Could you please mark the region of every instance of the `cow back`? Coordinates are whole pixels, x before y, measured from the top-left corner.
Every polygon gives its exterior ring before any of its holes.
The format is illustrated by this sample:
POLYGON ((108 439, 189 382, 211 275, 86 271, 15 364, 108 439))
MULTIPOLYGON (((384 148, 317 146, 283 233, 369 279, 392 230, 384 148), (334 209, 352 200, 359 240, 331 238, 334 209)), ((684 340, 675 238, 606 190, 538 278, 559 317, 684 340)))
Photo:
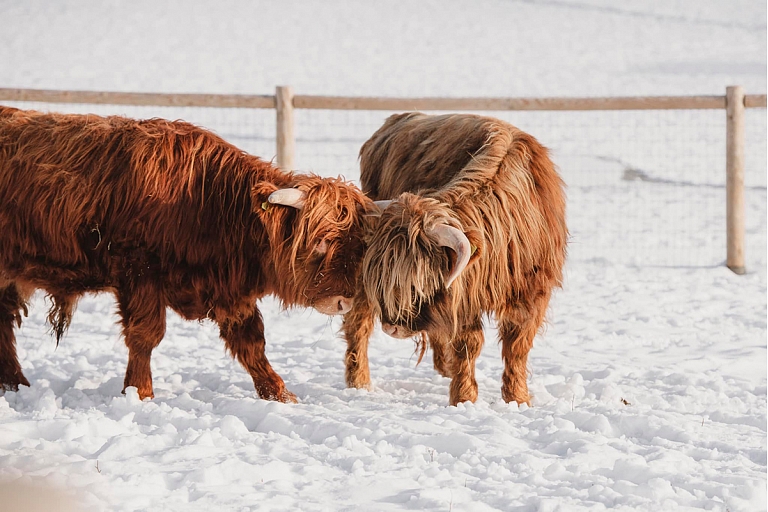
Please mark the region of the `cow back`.
POLYGON ((448 185, 468 164, 500 122, 494 119, 477 116, 467 116, 447 115, 431 116, 420 113, 406 113, 390 116, 383 125, 362 147, 360 153, 361 182, 363 191, 375 200, 393 198, 404 192, 424 194, 448 185))

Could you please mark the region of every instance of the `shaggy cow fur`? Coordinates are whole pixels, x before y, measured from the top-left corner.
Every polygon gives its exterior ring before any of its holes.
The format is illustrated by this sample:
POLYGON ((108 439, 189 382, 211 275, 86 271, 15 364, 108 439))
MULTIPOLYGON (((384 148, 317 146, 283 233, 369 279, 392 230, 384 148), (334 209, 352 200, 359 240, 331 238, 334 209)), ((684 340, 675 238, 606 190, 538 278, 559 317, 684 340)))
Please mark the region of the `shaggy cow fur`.
POLYGON ((388 334, 402 338, 420 335, 422 354, 427 341, 433 350, 435 368, 451 379, 450 404, 478 398, 474 366, 483 344, 482 317, 494 313, 501 340, 503 361, 502 396, 506 402, 530 403, 527 385, 527 357, 537 331, 542 324, 553 287, 561 285, 567 238, 563 184, 545 148, 531 136, 508 124, 492 118, 470 115, 430 116, 418 113, 393 115, 361 148, 360 157, 362 189, 373 199, 395 199, 383 212, 378 224, 370 236, 362 267, 362 283, 351 312, 345 318, 347 385, 360 388, 369 385, 367 346, 376 316, 388 334), (448 287, 446 281, 456 263, 456 252, 439 244, 431 230, 442 223, 463 231, 473 250, 468 266, 448 287))
POLYGON ((153 396, 149 357, 164 335, 167 306, 187 319, 210 319, 216 322, 228 350, 252 376, 258 395, 267 400, 296 401, 265 357, 264 325, 255 300, 273 293, 287 306, 312 306, 325 313, 347 312, 354 294, 357 265, 363 254, 363 216, 373 205, 357 188, 340 180, 286 172, 241 151, 210 132, 184 122, 155 119, 139 121, 121 117, 51 114, 0 107, 0 386, 15 391, 20 384, 29 385, 17 360, 13 324, 20 325, 27 301, 35 289, 45 289, 52 305, 48 316, 58 342, 70 323, 77 300, 86 292, 110 291, 116 296, 129 357, 124 385, 137 387, 140 398, 153 396), (286 187, 304 191, 303 208, 269 203, 270 194, 286 187))

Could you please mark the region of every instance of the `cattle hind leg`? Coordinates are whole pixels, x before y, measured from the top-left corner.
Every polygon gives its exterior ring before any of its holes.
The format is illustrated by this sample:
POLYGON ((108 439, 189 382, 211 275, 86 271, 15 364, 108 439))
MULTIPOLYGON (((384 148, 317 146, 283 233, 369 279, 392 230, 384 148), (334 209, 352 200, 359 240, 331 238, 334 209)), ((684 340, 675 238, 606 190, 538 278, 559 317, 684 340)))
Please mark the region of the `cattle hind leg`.
POLYGON ((272 368, 266 356, 265 351, 264 324, 260 312, 256 309, 250 317, 243 319, 229 319, 220 322, 220 336, 224 341, 229 352, 235 357, 251 376, 256 390, 260 398, 275 401, 297 403, 297 397, 286 388, 283 380, 272 368))
POLYGON ((499 315, 498 328, 502 349, 502 355, 504 366, 501 391, 504 401, 530 405, 530 397, 527 384, 527 361, 529 352, 532 348, 535 336, 543 322, 551 293, 545 293, 538 296, 527 308, 519 307, 512 308, 499 315))
POLYGON ((20 385, 31 386, 23 374, 18 358, 16 348, 16 341, 14 333, 14 326, 21 326, 22 312, 25 317, 27 313, 26 298, 15 283, 7 284, 0 289, 0 389, 8 391, 18 391, 20 385))
POLYGON ((118 305, 121 316, 122 329, 125 342, 129 352, 123 390, 130 386, 136 387, 140 398, 154 398, 150 363, 152 350, 159 344, 165 334, 166 320, 166 306, 161 287, 153 283, 130 284, 120 287, 117 292, 118 305))

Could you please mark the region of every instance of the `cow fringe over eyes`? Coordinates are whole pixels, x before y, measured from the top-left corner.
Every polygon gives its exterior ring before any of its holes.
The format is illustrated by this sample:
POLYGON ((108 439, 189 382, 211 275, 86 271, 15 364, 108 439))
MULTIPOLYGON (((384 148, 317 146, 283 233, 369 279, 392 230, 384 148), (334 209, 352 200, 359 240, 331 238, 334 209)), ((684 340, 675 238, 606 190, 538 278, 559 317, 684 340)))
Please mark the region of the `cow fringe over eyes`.
POLYGON ((391 117, 362 148, 363 188, 376 191, 372 198, 396 199, 381 216, 363 262, 363 279, 368 298, 383 317, 395 322, 412 322, 419 310, 419 305, 428 301, 442 287, 451 256, 427 234, 434 224, 443 223, 462 229, 478 249, 473 261, 451 287, 454 312, 461 318, 467 313, 493 310, 498 305, 516 301, 540 284, 561 285, 567 235, 564 219, 565 202, 560 179, 548 158, 546 150, 531 136, 498 120, 479 116, 426 116, 422 114, 404 114, 391 117), (365 173, 367 167, 379 170, 375 177, 365 173))

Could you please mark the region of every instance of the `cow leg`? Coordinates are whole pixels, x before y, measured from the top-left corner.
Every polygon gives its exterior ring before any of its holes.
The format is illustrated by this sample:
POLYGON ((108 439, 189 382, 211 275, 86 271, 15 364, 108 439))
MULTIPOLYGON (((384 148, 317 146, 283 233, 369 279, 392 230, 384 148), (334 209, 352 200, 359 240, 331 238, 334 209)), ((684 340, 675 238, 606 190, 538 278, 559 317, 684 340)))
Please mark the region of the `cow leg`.
POLYGON ((128 361, 124 382, 123 394, 128 386, 133 386, 137 388, 140 399, 148 398, 154 398, 150 362, 152 350, 160 343, 165 333, 166 323, 166 304, 161 285, 153 282, 143 282, 122 286, 117 292, 117 297, 124 339, 129 352, 128 361))
POLYGON ((530 397, 527 384, 527 358, 537 332, 543 322, 549 300, 550 293, 539 295, 527 308, 519 307, 512 308, 499 316, 499 333, 502 345, 502 355, 504 366, 501 391, 504 401, 530 404, 530 397))
POLYGON ((452 378, 450 389, 450 406, 467 401, 475 402, 478 395, 478 386, 475 376, 475 362, 481 351, 484 340, 481 321, 479 320, 470 326, 465 326, 464 330, 451 341, 452 352, 451 356, 452 378))
POLYGON ((368 343, 374 327, 374 315, 369 302, 358 294, 350 311, 344 316, 343 329, 347 345, 345 357, 345 378, 347 387, 360 388, 368 388, 370 384, 370 376, 368 356, 368 343))
POLYGON ((433 354, 433 363, 435 370, 443 376, 448 378, 452 377, 452 363, 450 351, 448 348, 448 341, 446 338, 432 334, 429 338, 429 344, 433 354))
POLYGON ((235 320, 230 319, 220 322, 220 335, 224 341, 228 350, 240 363, 251 376, 256 390, 260 398, 273 401, 297 403, 297 397, 285 388, 284 381, 272 368, 266 356, 263 319, 258 309, 254 309, 253 314, 248 318, 235 320))
POLYGON ((14 324, 20 327, 22 311, 26 317, 26 301, 14 282, 8 286, 7 282, 5 287, 0 288, 0 389, 18 391, 19 385, 31 386, 29 382, 24 376, 17 356, 14 329, 14 324))

